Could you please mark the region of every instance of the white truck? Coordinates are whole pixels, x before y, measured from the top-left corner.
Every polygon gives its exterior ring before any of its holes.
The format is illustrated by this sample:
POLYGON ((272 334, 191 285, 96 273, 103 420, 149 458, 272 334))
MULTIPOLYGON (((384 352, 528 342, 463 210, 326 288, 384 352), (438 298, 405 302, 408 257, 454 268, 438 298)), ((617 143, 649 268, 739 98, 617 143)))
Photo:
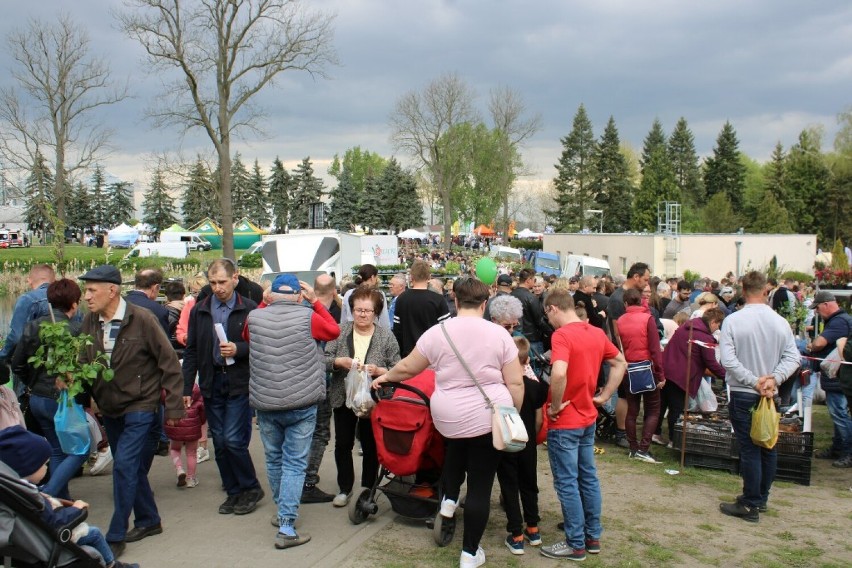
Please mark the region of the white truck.
POLYGON ((136 245, 125 255, 124 259, 154 257, 164 257, 182 259, 188 257, 188 247, 186 242, 163 242, 155 243, 141 243, 136 245))
POLYGON ((185 243, 190 251, 210 251, 213 245, 198 233, 189 231, 163 231, 160 235, 160 243, 171 243, 180 242, 185 243))
POLYGON ((377 265, 394 265, 399 263, 397 237, 393 235, 361 235, 332 230, 305 230, 287 234, 273 235, 264 235, 262 251, 263 269, 262 277, 267 279, 281 272, 295 273, 300 279, 313 283, 314 278, 321 273, 333 274, 339 284, 344 275, 351 274, 353 266, 367 263, 377 265))
POLYGON ((580 276, 589 275, 597 277, 605 276, 610 274, 610 266, 607 260, 583 255, 567 255, 562 260, 561 273, 562 277, 569 278, 575 276, 580 276))

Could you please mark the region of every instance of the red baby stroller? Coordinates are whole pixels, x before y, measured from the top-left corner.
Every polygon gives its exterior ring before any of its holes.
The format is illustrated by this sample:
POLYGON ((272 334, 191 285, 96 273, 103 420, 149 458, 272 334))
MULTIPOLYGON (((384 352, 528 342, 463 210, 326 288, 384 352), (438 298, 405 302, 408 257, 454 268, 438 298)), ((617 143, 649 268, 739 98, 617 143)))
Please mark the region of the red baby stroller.
POLYGON ((359 495, 350 501, 348 512, 350 521, 354 524, 359 524, 378 511, 377 500, 378 490, 386 495, 394 511, 402 516, 417 520, 430 520, 434 518, 439 505, 437 485, 444 458, 444 440, 434 427, 430 413, 429 400, 435 388, 435 373, 429 369, 402 383, 386 384, 372 394, 377 403, 370 415, 380 469, 378 476, 371 489, 363 489, 359 495), (430 480, 418 483, 419 478, 430 480))

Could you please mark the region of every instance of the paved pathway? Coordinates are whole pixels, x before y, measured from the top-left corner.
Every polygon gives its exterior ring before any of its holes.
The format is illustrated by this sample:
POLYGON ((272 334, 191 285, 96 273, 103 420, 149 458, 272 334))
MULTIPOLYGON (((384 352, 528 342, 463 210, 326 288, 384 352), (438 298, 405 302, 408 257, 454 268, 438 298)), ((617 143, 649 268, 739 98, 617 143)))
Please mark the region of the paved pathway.
MULTIPOLYGON (((215 463, 212 459, 198 466, 199 486, 193 489, 177 488, 174 470, 169 457, 155 457, 150 476, 165 532, 134 543, 129 543, 120 560, 127 562, 137 562, 144 568, 235 567, 279 567, 283 565, 298 567, 325 567, 340 566, 366 541, 388 524, 395 517, 385 497, 379 499, 380 513, 357 527, 349 522, 346 510, 334 508, 330 503, 305 505, 300 508, 299 531, 310 534, 313 538, 308 544, 286 550, 274 549, 275 528, 270 524, 275 508, 269 493, 261 442, 256 428, 253 432, 251 451, 262 485, 267 494, 255 512, 244 516, 218 515, 218 506, 225 498, 215 463)), ((112 480, 110 467, 104 475, 74 479, 71 484, 72 496, 90 502, 89 523, 100 527, 105 533, 112 511, 112 480)), ((320 473, 322 479, 320 486, 329 493, 336 491, 332 440, 326 452, 320 473)), ((356 455, 356 472, 360 471, 360 462, 356 455)))

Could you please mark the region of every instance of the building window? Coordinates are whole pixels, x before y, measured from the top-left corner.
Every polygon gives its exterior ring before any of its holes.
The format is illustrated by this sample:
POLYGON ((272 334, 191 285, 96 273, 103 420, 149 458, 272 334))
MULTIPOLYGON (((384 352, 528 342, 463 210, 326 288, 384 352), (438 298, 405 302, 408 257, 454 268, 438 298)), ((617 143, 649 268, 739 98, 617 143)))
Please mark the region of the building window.
POLYGON ((622 274, 626 274, 627 272, 628 267, 627 262, 627 258, 625 257, 619 257, 621 262, 621 267, 622 265, 621 272, 622 274))

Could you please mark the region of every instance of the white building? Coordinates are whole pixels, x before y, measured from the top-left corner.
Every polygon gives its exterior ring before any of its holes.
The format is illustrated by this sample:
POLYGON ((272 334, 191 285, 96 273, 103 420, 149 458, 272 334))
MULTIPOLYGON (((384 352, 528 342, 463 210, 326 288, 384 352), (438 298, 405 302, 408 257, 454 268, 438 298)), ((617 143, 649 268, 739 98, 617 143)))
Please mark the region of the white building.
POLYGON ((812 273, 817 249, 816 234, 682 234, 675 236, 661 234, 557 233, 543 235, 543 250, 563 255, 576 254, 602 258, 608 261, 614 274, 625 274, 633 262, 645 262, 650 265, 652 274, 663 276, 678 276, 689 270, 717 280, 730 272, 740 275, 750 270, 767 268, 774 256, 780 271, 793 270, 812 273))

